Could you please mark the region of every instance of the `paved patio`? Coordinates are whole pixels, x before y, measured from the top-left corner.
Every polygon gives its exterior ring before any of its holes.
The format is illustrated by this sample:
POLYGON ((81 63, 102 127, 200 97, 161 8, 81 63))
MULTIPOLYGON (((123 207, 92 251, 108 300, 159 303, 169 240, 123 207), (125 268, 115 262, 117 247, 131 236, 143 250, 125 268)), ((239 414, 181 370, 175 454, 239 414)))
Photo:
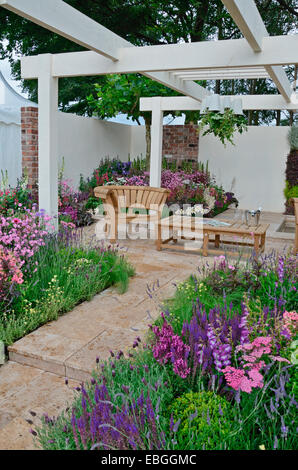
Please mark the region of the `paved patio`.
MULTIPOLYGON (((136 276, 130 280, 129 289, 125 294, 119 295, 114 287, 96 296, 90 301, 77 306, 73 311, 42 327, 17 342, 9 348, 9 362, 0 368, 0 449, 34 449, 30 429, 41 414, 58 415, 71 402, 75 388, 80 381, 88 380, 95 365, 95 360, 98 355, 102 360, 109 356, 109 350, 128 350, 136 336, 143 336, 148 326, 160 312, 160 304, 162 300, 171 296, 175 290, 175 283, 185 280, 191 273, 196 272, 198 266, 212 258, 202 258, 198 253, 168 251, 156 252, 153 240, 131 240, 123 242, 123 250, 136 269, 136 276), (69 385, 65 386, 65 377, 69 378, 69 385), (37 417, 32 417, 30 411, 37 413, 37 417)), ((278 238, 268 237, 266 251, 274 250, 281 251, 290 247, 293 242, 282 235, 278 238)), ((94 233, 94 225, 86 230, 87 235, 94 233)), ((270 220, 277 220, 277 216, 268 215, 270 220)), ((231 211, 225 218, 232 215, 231 211)))

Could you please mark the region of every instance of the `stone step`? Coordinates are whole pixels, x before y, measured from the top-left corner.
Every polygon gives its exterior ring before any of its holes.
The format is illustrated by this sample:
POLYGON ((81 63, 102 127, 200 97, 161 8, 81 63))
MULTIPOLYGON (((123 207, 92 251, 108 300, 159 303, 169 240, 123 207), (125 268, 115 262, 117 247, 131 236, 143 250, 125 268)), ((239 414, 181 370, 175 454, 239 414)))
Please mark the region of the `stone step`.
POLYGON ((33 441, 33 437, 29 430, 36 425, 39 425, 41 416, 46 412, 51 416, 56 416, 69 405, 70 406, 75 395, 75 387, 79 386, 79 382, 70 380, 67 386, 65 383, 65 379, 37 368, 19 364, 12 361, 10 361, 0 368, 0 450, 16 450, 18 449, 27 450, 36 448, 33 441))
MULTIPOLYGON (((94 297, 91 301, 82 303, 69 313, 62 316, 56 321, 51 322, 39 328, 13 344, 8 348, 9 360, 61 376, 81 381, 89 380, 96 365, 96 357, 105 360, 110 356, 110 350, 117 351, 121 350, 126 351, 131 348, 136 337, 144 334, 148 328, 148 324, 153 322, 161 310, 159 299, 169 297, 174 290, 174 282, 179 281, 179 275, 171 270, 168 266, 161 268, 161 273, 157 271, 152 274, 143 266, 145 273, 141 273, 130 281, 129 291, 120 296, 115 289, 111 288, 94 297)), ((188 268, 187 274, 192 273, 192 268, 188 268)), ((187 277, 183 269, 183 279, 187 277)))

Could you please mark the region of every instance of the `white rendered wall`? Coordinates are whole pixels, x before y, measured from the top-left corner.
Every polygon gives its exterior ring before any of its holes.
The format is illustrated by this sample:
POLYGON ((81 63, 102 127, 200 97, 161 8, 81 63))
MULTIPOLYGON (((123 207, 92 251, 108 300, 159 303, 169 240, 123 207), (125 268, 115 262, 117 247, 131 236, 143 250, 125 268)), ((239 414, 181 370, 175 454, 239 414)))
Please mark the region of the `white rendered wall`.
POLYGON ((8 178, 8 182, 12 187, 16 187, 17 179, 21 177, 22 173, 21 139, 21 125, 20 110, 15 108, 12 109, 7 107, 0 106, 0 171, 2 170, 5 175, 7 170, 8 178))
POLYGON ((217 138, 211 135, 200 137, 199 144, 199 161, 205 162, 209 161, 210 172, 216 177, 216 182, 223 185, 226 191, 232 190, 240 202, 239 207, 243 209, 257 209, 260 205, 265 211, 284 212, 284 198, 283 191, 285 184, 285 170, 286 158, 289 151, 289 147, 287 139, 288 127, 258 126, 252 126, 241 135, 237 134, 234 139, 235 146, 228 144, 225 148, 217 138))
POLYGON ((65 177, 70 178, 76 187, 79 182, 80 174, 86 177, 91 175, 93 171, 98 165, 101 159, 108 157, 112 159, 117 157, 123 161, 127 161, 129 154, 132 159, 141 154, 145 155, 145 132, 140 130, 136 131, 138 127, 85 117, 60 112, 58 115, 58 140, 59 162, 60 166, 64 156, 65 164, 65 177))
POLYGON ((132 160, 138 156, 144 158, 145 158, 146 154, 145 128, 144 124, 140 126, 138 125, 133 125, 135 126, 130 126, 131 128, 131 133, 130 154, 132 160))

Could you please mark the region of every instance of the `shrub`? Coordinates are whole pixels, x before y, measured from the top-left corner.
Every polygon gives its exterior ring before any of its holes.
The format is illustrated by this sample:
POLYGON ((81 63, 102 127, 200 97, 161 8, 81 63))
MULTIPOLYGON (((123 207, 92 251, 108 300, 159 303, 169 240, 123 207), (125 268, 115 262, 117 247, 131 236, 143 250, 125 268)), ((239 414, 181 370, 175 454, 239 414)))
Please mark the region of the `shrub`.
POLYGON ((76 227, 87 226, 92 223, 92 217, 88 210, 87 204, 89 196, 89 192, 83 192, 75 191, 72 187, 69 180, 61 179, 61 173, 60 175, 58 190, 59 197, 58 201, 59 211, 59 222, 63 221, 73 223, 76 227))
POLYGON ((177 430, 175 434, 176 446, 177 449, 208 450, 221 449, 225 449, 225 441, 233 429, 233 422, 234 418, 231 404, 224 398, 212 392, 203 391, 198 393, 190 392, 178 397, 169 408, 169 412, 171 415, 171 428, 173 429, 176 423, 177 430))
POLYGON ((286 200, 286 213, 294 215, 294 206, 290 198, 296 197, 297 190, 297 186, 298 174, 298 126, 292 126, 290 130, 288 135, 290 147, 290 152, 287 157, 286 168, 286 187, 284 192, 286 200))

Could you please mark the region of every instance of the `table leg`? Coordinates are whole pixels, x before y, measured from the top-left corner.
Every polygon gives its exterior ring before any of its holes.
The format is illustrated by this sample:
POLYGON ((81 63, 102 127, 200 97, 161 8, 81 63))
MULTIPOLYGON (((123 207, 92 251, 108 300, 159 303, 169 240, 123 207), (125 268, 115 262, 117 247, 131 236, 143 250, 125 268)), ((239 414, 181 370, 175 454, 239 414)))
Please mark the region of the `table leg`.
POLYGON ((178 231, 174 229, 173 229, 172 233, 173 243, 175 243, 175 245, 178 241, 178 231))
POLYGON ((208 256, 208 249, 209 235, 208 233, 204 233, 203 236, 203 256, 208 256))
POLYGON ((115 243, 117 242, 118 238, 118 224, 119 222, 118 213, 116 210, 113 218, 111 218, 111 226, 110 239, 110 243, 114 244, 115 243))
POLYGON ((216 234, 215 237, 215 247, 218 248, 219 248, 220 244, 220 234, 216 234))
POLYGON ((254 249, 256 257, 259 255, 260 241, 260 235, 256 235, 255 233, 254 238, 254 249))
POLYGON ((262 253, 265 249, 265 245, 266 235, 265 233, 261 235, 261 251, 262 253))
POLYGON ((162 245, 161 228, 161 224, 159 223, 157 223, 157 232, 156 247, 157 251, 161 251, 162 249, 162 245))

